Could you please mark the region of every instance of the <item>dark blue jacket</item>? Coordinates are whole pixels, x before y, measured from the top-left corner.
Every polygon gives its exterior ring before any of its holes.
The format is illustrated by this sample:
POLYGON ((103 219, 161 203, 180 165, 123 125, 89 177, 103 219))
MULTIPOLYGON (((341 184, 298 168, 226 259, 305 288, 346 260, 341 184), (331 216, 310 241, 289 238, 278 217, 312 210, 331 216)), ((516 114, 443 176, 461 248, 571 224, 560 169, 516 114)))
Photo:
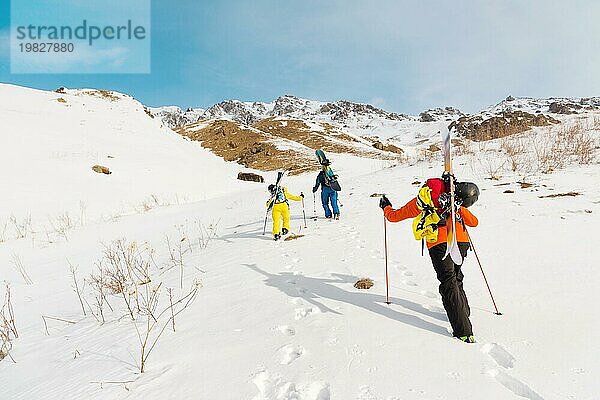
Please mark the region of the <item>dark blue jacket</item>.
POLYGON ((316 182, 314 187, 313 188, 313 193, 317 191, 319 187, 320 185, 322 190, 325 187, 330 187, 330 186, 327 182, 325 177, 325 173, 324 171, 320 171, 316 179, 316 182))

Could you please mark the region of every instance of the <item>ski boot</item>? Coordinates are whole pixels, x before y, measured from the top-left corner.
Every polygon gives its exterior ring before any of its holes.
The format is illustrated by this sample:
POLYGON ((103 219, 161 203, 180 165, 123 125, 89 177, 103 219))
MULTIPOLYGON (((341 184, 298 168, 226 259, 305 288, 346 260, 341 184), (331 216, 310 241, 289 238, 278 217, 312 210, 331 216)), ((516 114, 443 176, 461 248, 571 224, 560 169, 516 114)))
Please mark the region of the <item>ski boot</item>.
POLYGON ((283 228, 282 229, 282 235, 285 235, 283 236, 287 235, 289 231, 287 230, 289 229, 283 228))
POLYGON ((281 238, 281 235, 279 234, 275 234, 274 236, 274 240, 277 241, 281 238))
POLYGON ((466 343, 476 343, 476 341, 473 335, 468 335, 470 336, 462 336, 458 337, 458 339, 466 343))
POLYGON ((334 218, 335 220, 339 220, 340 214, 334 214, 334 218))

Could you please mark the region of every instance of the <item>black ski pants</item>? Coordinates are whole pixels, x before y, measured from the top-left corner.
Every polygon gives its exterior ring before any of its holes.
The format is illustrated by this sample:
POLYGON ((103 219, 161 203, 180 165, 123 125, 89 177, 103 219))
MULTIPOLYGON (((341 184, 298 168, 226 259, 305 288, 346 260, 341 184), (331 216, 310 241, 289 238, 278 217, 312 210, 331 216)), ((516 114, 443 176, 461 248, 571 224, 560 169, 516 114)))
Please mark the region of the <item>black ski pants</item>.
MULTIPOLYGON (((450 256, 444 258, 446 247, 446 243, 441 243, 429 249, 429 253, 438 279, 440 281, 439 292, 442 298, 442 302, 453 330, 453 335, 457 337, 464 336, 468 336, 473 334, 471 323, 469 319, 470 314, 470 310, 467 298, 463 288, 463 274, 461 270, 461 265, 455 265, 450 256)), ((469 247, 469 243, 458 243, 461 255, 465 258, 469 247)))

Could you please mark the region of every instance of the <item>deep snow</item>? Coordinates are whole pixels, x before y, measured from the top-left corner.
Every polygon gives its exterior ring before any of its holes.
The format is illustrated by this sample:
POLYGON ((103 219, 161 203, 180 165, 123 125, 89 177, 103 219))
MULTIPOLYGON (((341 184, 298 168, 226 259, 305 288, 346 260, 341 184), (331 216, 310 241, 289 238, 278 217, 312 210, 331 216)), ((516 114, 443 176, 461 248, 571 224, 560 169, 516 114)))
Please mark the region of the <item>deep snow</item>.
MULTIPOLYGON (((395 208, 412 198, 420 187, 412 182, 440 174, 441 159, 390 168, 337 155, 330 156, 341 173, 342 220, 326 221, 317 202, 317 221, 313 221, 312 174, 285 179, 291 193, 304 192, 308 228, 304 228, 301 203, 292 202, 292 231, 305 236, 292 241, 273 242, 269 235, 262 236, 266 185, 233 181, 238 168, 167 132, 143 130, 118 137, 119 124, 106 131, 115 138, 110 147, 125 161, 135 154, 160 161, 161 173, 146 178, 132 175, 99 191, 98 179, 118 178, 118 173, 105 177, 86 171, 94 158, 68 162, 57 176, 38 175, 3 164, 10 190, 2 202, 16 211, 42 215, 48 212, 46 200, 58 211, 58 206, 103 192, 114 212, 121 212, 122 201, 139 202, 139 190, 124 190, 133 181, 147 182, 148 194, 180 185, 181 190, 211 193, 204 199, 189 198, 188 204, 173 204, 108 220, 88 221, 69 230, 68 236, 52 243, 12 238, 0 244, 0 279, 10 283, 19 335, 11 353, 16 362, 0 361, 1 398, 14 399, 180 399, 184 398, 277 400, 374 399, 594 399, 599 391, 600 355, 595 339, 600 323, 595 306, 600 300, 597 262, 599 251, 592 232, 600 211, 600 190, 594 183, 600 172, 599 166, 573 166, 553 174, 536 177, 536 186, 521 190, 516 178, 507 172, 500 181, 484 180, 484 173, 475 173, 469 156, 456 157, 455 174, 462 179, 476 181, 482 190, 480 200, 471 209, 481 222, 471 233, 503 316, 496 316, 472 252, 463 268, 477 344, 464 344, 451 337, 429 258, 420 256, 420 244, 411 237, 410 221, 388 225, 391 306, 385 304, 382 214, 372 193, 387 193, 395 208), (177 332, 167 331, 150 357, 145 374, 138 374, 138 343, 130 321, 119 311, 110 314, 102 326, 89 316, 84 318, 72 285, 67 260, 78 266, 80 279, 88 275, 101 255, 102 244, 122 237, 156 249, 155 278, 180 293, 177 270, 165 272, 168 261, 165 234, 175 241, 184 234, 191 238, 198 236, 198 224, 217 224, 217 236, 204 250, 196 246, 184 258, 186 288, 197 279, 204 283, 194 304, 177 318, 177 332), (34 283, 28 286, 11 263, 17 254, 34 283), (376 284, 369 290, 356 290, 352 284, 360 277, 370 277, 376 284), (573 191, 582 193, 576 197, 542 198, 538 196, 573 191), (76 322, 49 321, 46 335, 41 314, 76 322), (211 186, 217 178, 232 184, 221 191, 211 186), (85 171, 58 187, 79 165, 85 171), (192 170, 195 163, 204 169, 202 174, 192 170), (54 178, 46 193, 43 185, 54 178)), ((4 154, 40 170, 47 164, 47 154, 30 142, 17 140, 3 129, 4 154)), ((2 97, 1 113, 10 118, 11 131, 34 118, 2 97)), ((74 134, 62 137, 48 135, 48 144, 59 151, 70 151, 74 134)), ((76 117, 62 125, 47 132, 81 132, 76 117)), ((137 171, 142 160, 132 158, 114 170, 137 171)), ((49 105, 47 115, 62 112, 49 105)), ((74 108, 82 100, 68 97, 74 108)), ((93 110, 84 125, 93 125, 93 110)))

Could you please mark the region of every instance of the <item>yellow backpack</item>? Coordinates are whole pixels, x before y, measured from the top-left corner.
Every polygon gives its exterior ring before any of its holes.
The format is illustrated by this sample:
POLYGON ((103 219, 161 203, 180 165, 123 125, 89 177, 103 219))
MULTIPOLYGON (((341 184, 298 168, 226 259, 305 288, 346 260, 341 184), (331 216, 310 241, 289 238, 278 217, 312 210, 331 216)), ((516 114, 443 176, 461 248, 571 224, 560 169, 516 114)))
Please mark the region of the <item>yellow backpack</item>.
POLYGON ((432 189, 427 186, 423 186, 420 190, 417 197, 417 207, 421 210, 421 214, 414 219, 412 226, 414 236, 416 240, 421 240, 425 239, 428 242, 437 242, 438 231, 437 228, 441 219, 437 212, 431 196, 432 189))

